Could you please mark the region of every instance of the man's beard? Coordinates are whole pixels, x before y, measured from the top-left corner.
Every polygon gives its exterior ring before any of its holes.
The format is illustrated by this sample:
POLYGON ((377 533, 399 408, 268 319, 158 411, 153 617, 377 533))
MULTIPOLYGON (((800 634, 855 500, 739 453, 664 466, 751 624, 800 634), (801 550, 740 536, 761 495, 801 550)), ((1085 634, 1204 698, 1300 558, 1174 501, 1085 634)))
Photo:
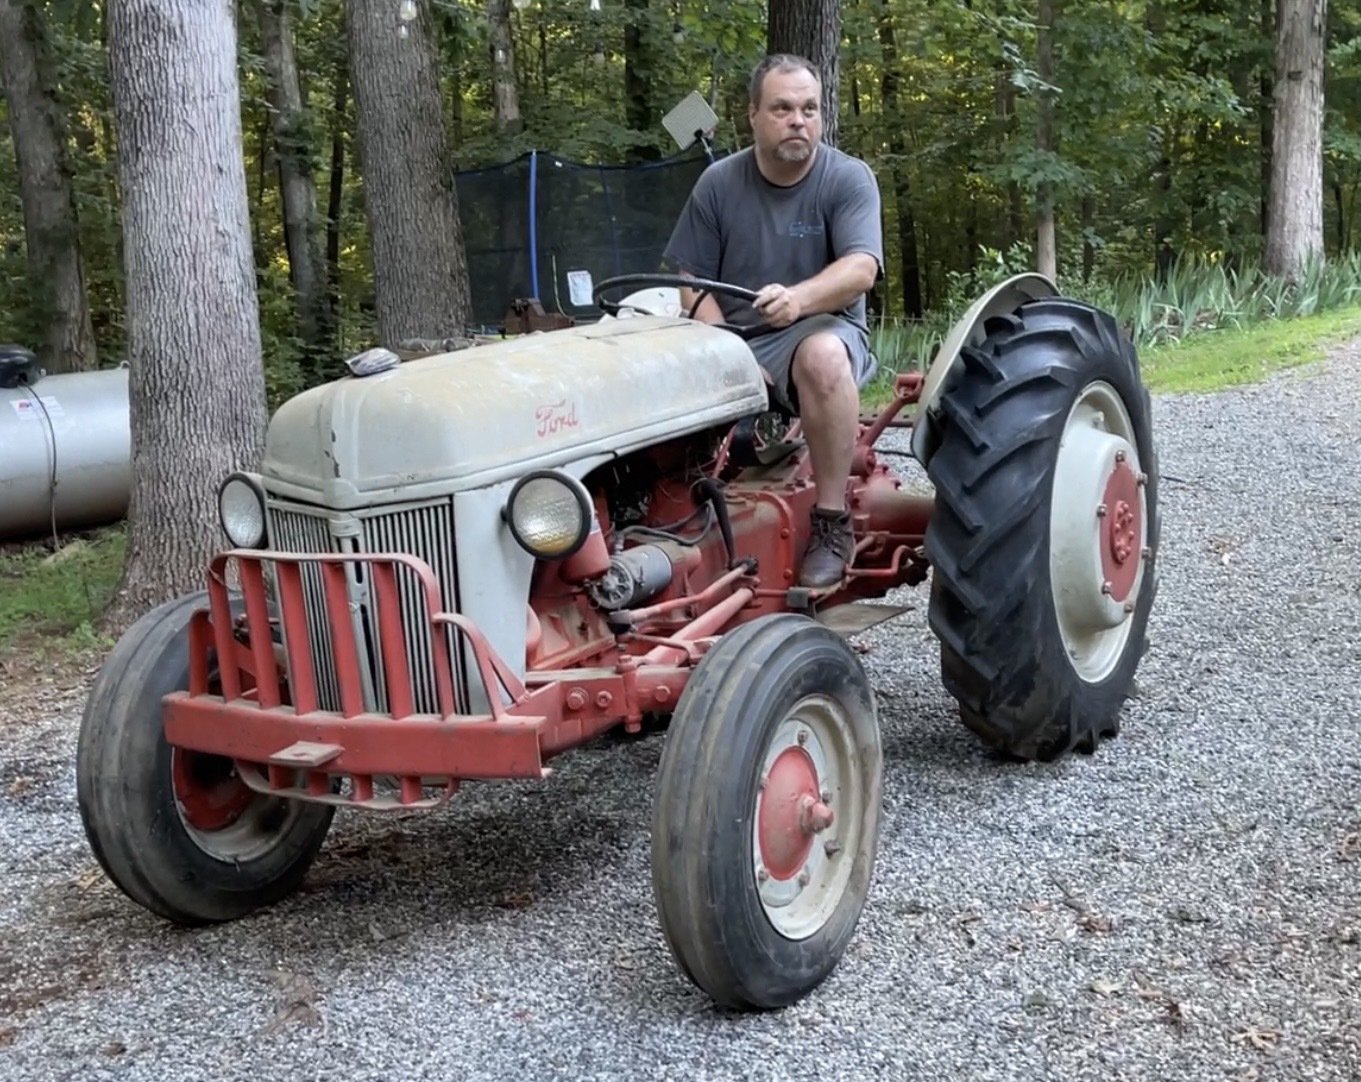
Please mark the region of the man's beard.
POLYGON ((814 146, 811 140, 800 141, 794 140, 780 142, 775 149, 775 157, 781 161, 794 163, 806 161, 813 154, 814 146))

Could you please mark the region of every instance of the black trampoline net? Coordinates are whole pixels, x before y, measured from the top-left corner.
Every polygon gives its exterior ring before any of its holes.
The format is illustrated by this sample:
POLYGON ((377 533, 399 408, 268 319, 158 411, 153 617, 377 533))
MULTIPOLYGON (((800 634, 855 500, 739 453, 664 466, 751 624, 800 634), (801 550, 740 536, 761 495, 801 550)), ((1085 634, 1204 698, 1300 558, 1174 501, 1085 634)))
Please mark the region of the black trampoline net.
POLYGON ((591 166, 570 162, 540 150, 503 165, 455 174, 470 277, 473 323, 483 326, 500 326, 513 299, 538 297, 546 312, 559 312, 578 320, 593 320, 601 314, 593 305, 572 297, 568 275, 575 271, 588 271, 593 282, 618 274, 660 271, 663 251, 688 194, 709 160, 697 150, 656 163, 628 166, 591 166))

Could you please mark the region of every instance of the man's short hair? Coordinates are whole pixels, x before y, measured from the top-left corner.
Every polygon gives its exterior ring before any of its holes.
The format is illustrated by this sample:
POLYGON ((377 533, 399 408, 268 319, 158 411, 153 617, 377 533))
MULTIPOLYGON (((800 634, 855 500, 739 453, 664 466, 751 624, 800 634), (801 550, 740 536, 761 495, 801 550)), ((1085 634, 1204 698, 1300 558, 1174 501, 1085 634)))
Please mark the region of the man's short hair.
POLYGON ((765 77, 773 71, 782 73, 802 70, 809 72, 821 87, 821 76, 815 65, 805 57, 793 54, 780 53, 766 56, 753 71, 749 86, 749 100, 752 107, 759 107, 765 77))

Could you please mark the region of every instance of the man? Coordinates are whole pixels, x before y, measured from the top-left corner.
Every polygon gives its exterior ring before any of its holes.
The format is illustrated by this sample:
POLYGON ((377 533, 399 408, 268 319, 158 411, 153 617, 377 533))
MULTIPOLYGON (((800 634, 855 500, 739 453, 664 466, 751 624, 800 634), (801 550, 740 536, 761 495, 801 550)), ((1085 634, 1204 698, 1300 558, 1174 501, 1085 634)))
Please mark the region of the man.
MULTIPOLYGON (((749 344, 769 380, 772 399, 801 420, 817 489, 811 536, 802 567, 800 585, 823 588, 841 581, 853 549, 853 533, 845 501, 859 414, 859 390, 873 375, 877 364, 870 352, 865 297, 883 271, 880 198, 876 179, 867 164, 822 143, 821 86, 815 67, 802 57, 775 54, 762 61, 751 77, 749 113, 755 145, 712 164, 697 181, 666 248, 665 258, 686 275, 741 285, 758 293, 753 304, 709 294, 695 314, 707 322, 765 324, 779 330, 752 338, 749 344)), ((696 292, 681 290, 686 311, 695 304, 696 292)))

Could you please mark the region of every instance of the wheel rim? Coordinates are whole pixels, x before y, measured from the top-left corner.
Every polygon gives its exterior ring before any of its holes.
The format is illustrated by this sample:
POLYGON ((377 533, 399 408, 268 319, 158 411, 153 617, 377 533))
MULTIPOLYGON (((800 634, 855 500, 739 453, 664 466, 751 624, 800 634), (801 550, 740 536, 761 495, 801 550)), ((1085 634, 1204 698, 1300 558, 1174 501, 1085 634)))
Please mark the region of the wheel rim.
POLYGON ((171 768, 176 810, 187 835, 206 854, 220 861, 238 863, 258 858, 271 850, 279 841, 297 810, 290 802, 255 792, 245 784, 229 758, 171 747, 171 768))
POLYGON ((1050 580, 1061 637, 1071 663, 1081 678, 1094 684, 1108 678, 1119 664, 1128 641, 1148 554, 1146 478, 1139 461, 1137 441, 1128 411, 1115 388, 1103 381, 1085 387, 1070 411, 1060 443, 1052 493, 1050 524, 1050 580))
POLYGON ((864 790, 850 724, 843 707, 834 699, 820 695, 803 698, 778 726, 763 758, 753 810, 752 853, 754 878, 763 911, 774 929, 785 938, 800 940, 817 933, 835 913, 847 888, 864 825, 864 790))

